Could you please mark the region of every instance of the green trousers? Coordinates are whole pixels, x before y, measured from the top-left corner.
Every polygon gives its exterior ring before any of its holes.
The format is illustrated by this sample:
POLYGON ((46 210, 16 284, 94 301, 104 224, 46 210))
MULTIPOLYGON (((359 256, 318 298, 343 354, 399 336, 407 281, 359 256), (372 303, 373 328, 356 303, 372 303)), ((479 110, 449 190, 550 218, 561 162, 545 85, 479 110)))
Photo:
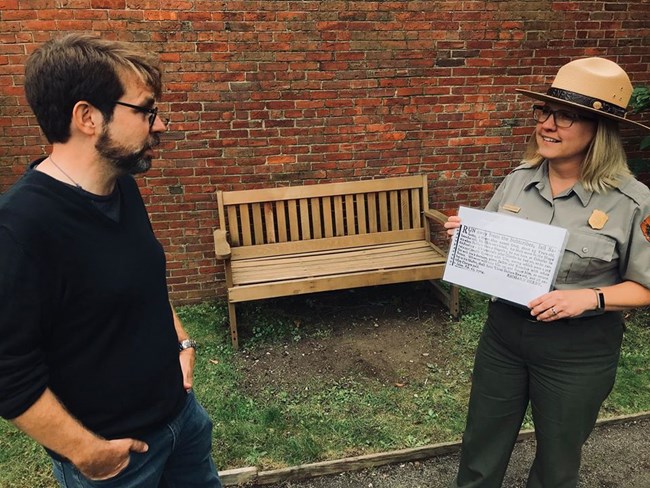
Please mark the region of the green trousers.
POLYGON ((490 304, 488 316, 476 353, 466 429, 463 438, 459 472, 452 486, 466 488, 500 488, 529 401, 535 426, 536 455, 529 474, 527 488, 573 488, 577 487, 582 447, 593 429, 601 406, 614 384, 624 327, 622 315, 616 311, 590 317, 555 321, 550 323, 537 322, 527 311, 498 301, 490 304))

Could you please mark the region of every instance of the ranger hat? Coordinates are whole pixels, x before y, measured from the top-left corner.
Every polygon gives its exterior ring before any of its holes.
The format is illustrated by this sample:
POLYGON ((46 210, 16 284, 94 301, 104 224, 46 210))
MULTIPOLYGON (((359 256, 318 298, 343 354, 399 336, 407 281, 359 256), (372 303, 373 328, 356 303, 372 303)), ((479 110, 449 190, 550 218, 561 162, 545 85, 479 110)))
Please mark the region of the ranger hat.
POLYGON ((533 92, 528 90, 516 89, 516 91, 530 97, 543 101, 559 103, 576 108, 582 111, 596 114, 603 117, 650 130, 649 126, 627 119, 628 112, 627 108, 632 94, 633 88, 628 76, 620 66, 609 60, 597 57, 591 57, 576 60, 568 63, 560 68, 551 86, 545 94, 533 92))

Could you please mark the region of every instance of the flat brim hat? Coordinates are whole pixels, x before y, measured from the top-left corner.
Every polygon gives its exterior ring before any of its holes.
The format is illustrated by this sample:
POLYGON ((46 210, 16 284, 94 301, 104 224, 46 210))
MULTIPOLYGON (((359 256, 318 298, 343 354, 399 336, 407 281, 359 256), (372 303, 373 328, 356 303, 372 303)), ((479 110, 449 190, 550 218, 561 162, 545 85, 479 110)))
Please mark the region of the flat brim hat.
POLYGON ((650 131, 650 127, 628 119, 628 105, 632 95, 633 87, 626 72, 617 64, 607 59, 596 57, 590 57, 576 60, 568 63, 560 68, 551 86, 545 94, 517 88, 516 91, 532 98, 548 102, 559 103, 612 120, 639 127, 650 131))

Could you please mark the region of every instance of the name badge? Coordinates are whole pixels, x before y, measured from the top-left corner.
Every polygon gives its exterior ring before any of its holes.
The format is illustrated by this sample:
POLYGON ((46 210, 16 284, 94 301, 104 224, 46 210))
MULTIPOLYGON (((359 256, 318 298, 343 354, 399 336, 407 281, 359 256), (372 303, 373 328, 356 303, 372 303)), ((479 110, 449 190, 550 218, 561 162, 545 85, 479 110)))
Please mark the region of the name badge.
POLYGON ((503 210, 506 210, 513 213, 519 213, 521 209, 521 208, 515 205, 511 204, 504 204, 502 207, 503 210))

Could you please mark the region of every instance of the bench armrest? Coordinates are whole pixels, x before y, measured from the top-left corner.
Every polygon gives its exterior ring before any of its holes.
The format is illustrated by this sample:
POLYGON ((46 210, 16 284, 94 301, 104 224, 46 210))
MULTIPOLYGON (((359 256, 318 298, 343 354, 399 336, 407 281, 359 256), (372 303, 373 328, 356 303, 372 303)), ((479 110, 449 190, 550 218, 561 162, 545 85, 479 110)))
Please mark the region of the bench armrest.
POLYGON ((423 211, 423 214, 426 218, 434 220, 441 224, 443 224, 448 221, 448 217, 444 214, 436 210, 430 209, 423 211))
POLYGON ((231 249, 229 244, 227 240, 227 231, 218 229, 213 232, 215 253, 217 258, 225 260, 229 259, 231 256, 231 249))

